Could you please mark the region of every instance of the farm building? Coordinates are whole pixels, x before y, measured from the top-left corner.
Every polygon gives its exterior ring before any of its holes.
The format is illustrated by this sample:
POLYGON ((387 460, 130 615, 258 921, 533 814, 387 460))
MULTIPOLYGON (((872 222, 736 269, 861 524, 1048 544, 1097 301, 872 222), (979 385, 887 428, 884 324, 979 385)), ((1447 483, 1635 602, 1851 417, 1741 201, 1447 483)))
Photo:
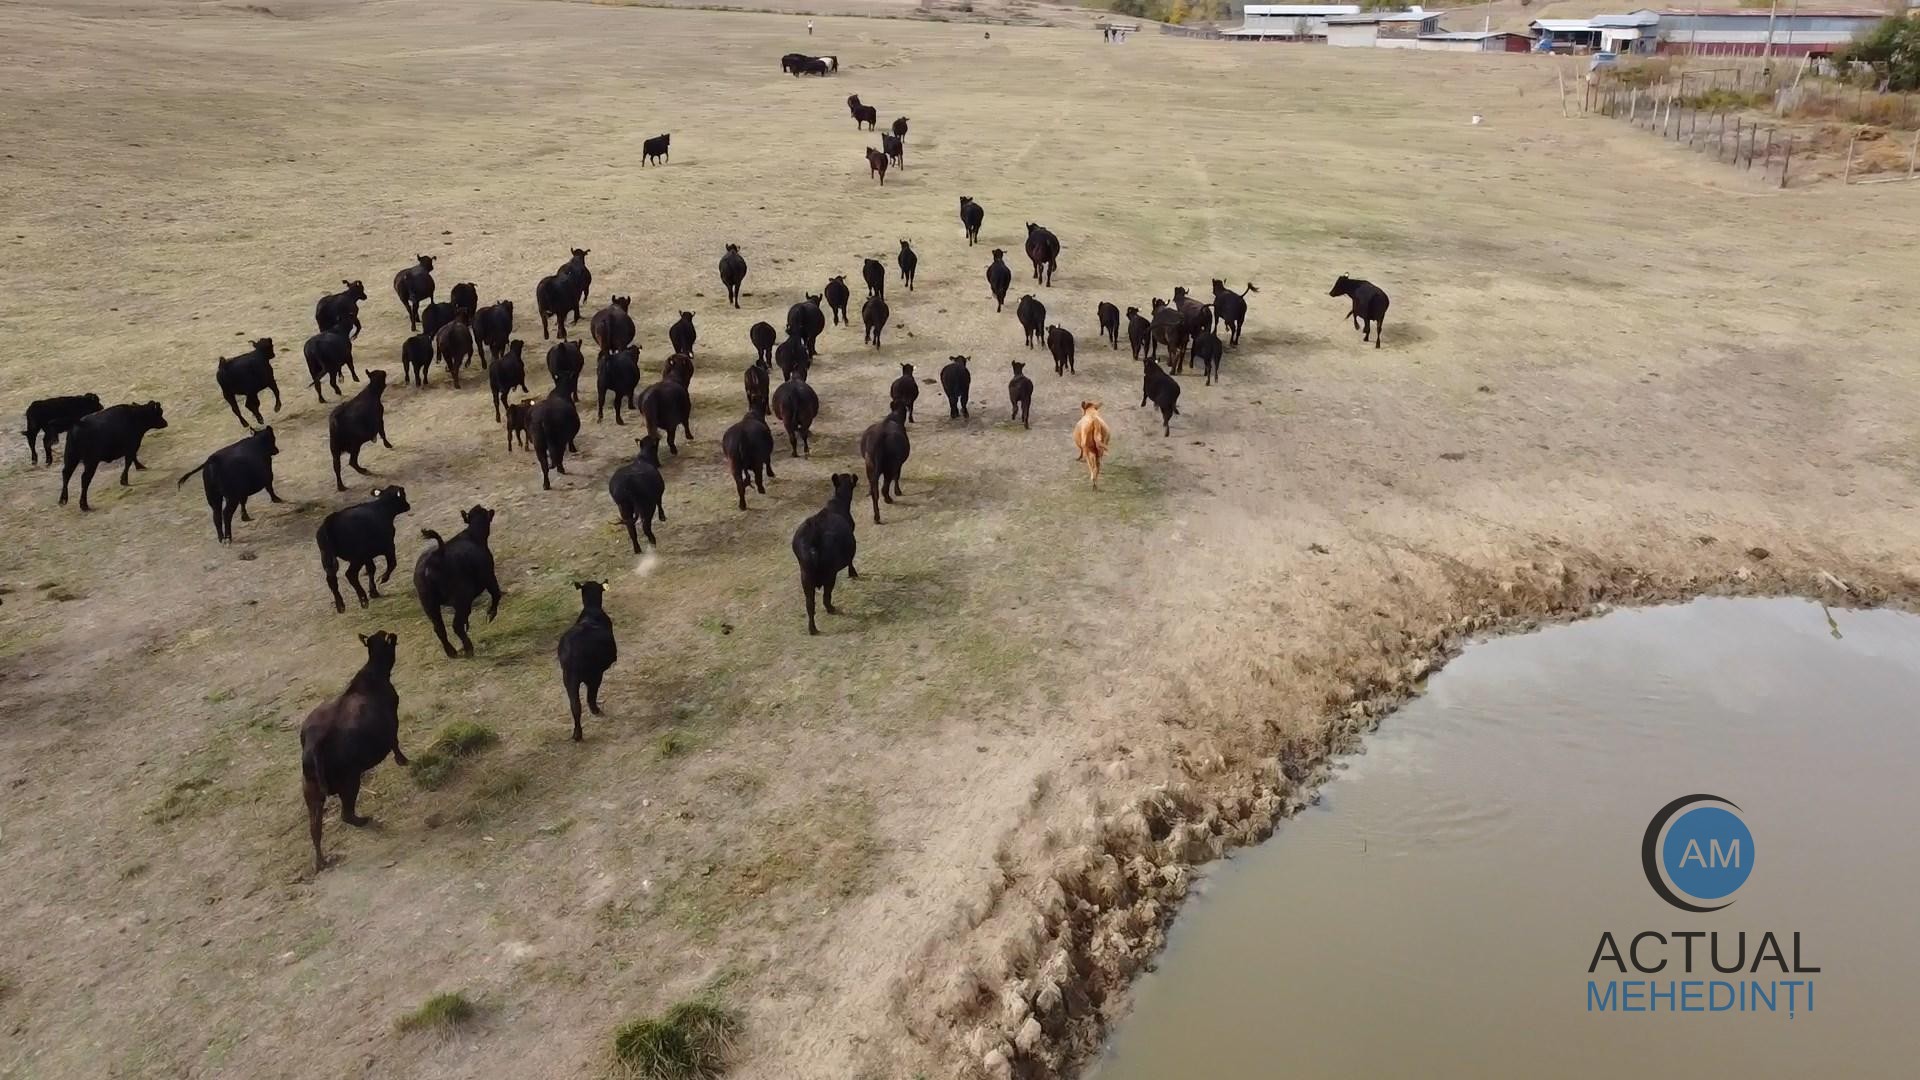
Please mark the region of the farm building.
POLYGON ((1416 48, 1420 36, 1440 33, 1438 22, 1444 11, 1428 11, 1416 6, 1405 11, 1389 12, 1370 12, 1347 15, 1333 15, 1326 18, 1327 44, 1340 47, 1416 48))
POLYGON ((1532 37, 1523 33, 1495 31, 1467 31, 1459 32, 1442 31, 1420 35, 1413 48, 1430 51, 1485 52, 1528 52, 1534 43, 1532 37))
POLYGON ((1310 5, 1280 5, 1250 4, 1242 7, 1244 19, 1242 27, 1222 31, 1222 36, 1231 40, 1276 41, 1307 41, 1324 39, 1326 35, 1326 19, 1330 16, 1360 14, 1360 4, 1310 5))
POLYGON ((1538 37, 1540 47, 1547 50, 1558 51, 1589 50, 1594 51, 1603 48, 1601 31, 1594 27, 1590 19, 1570 19, 1536 19, 1529 23, 1529 27, 1538 37))
POLYGON ((1855 36, 1887 17, 1885 12, 1874 8, 1770 11, 1766 8, 1747 9, 1655 10, 1643 9, 1620 15, 1599 15, 1586 19, 1537 19, 1528 25, 1540 35, 1541 47, 1558 51, 1605 50, 1623 53, 1692 53, 1708 55, 1762 55, 1771 34, 1773 56, 1828 55, 1852 41, 1855 36))
POLYGON ((1643 9, 1623 15, 1597 15, 1587 21, 1592 29, 1598 32, 1600 39, 1599 49, 1620 53, 1652 53, 1658 44, 1659 13, 1643 9))
MULTIPOLYGON (((1656 52, 1719 55, 1762 55, 1769 39, 1769 11, 1765 9, 1660 11, 1656 52)), ((1829 55, 1848 45, 1857 35, 1888 17, 1885 10, 1857 8, 1780 12, 1771 24, 1772 54, 1777 55, 1829 55)))

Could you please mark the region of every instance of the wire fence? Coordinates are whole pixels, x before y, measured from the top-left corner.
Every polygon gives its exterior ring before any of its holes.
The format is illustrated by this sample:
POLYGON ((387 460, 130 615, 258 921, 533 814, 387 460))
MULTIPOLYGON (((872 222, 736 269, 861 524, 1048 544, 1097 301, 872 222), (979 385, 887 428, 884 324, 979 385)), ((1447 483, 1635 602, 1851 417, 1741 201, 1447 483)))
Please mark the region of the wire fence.
POLYGON ((1743 112, 1722 108, 1701 107, 1697 102, 1708 95, 1681 92, 1681 81, 1640 87, 1587 84, 1582 111, 1618 119, 1701 153, 1712 153, 1717 160, 1751 172, 1758 163, 1761 177, 1783 189, 1790 185, 1796 153, 1804 157, 1811 144, 1810 137, 1792 129, 1748 119, 1743 112))

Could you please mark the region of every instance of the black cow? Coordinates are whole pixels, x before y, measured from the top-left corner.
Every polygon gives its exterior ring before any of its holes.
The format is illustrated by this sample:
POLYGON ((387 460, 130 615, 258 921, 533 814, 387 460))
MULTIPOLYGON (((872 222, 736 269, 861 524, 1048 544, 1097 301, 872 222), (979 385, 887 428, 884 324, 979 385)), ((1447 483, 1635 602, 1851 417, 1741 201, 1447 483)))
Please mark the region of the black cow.
POLYGON ((770 399, 770 388, 767 370, 756 363, 746 367, 743 372, 743 388, 746 402, 750 407, 757 403, 763 411, 769 409, 770 399))
POLYGON ((573 379, 567 378, 556 384, 548 396, 534 406, 528 418, 528 427, 534 452, 542 473, 543 490, 551 490, 550 471, 566 475, 564 463, 568 450, 578 451, 573 444, 581 425, 575 402, 573 379))
POLYGON ((687 438, 691 440, 690 420, 692 405, 686 385, 674 379, 665 378, 643 390, 637 407, 645 419, 650 436, 664 430, 670 453, 677 455, 674 431, 676 427, 682 428, 687 438))
POLYGON ((771 462, 774 444, 773 436, 765 421, 763 409, 750 406, 741 419, 722 433, 721 449, 736 487, 739 510, 747 509, 744 495, 750 480, 758 494, 765 494, 764 479, 775 477, 771 462))
POLYGON ((984 208, 971 198, 963 195, 959 197, 960 206, 959 215, 963 224, 964 234, 969 246, 978 243, 980 230, 984 217, 984 208))
POLYGON ((1075 372, 1075 339, 1071 332, 1060 326, 1050 326, 1046 332, 1046 343, 1053 360, 1057 376, 1075 372))
POLYGON ((896 137, 904 140, 908 132, 908 118, 903 116, 895 119, 891 126, 892 134, 896 137))
POLYGON ((391 681, 398 637, 384 631, 360 636, 368 658, 339 697, 314 709, 303 721, 299 730, 303 787, 316 873, 325 868, 322 850, 322 821, 327 797, 339 795, 343 822, 359 828, 371 824, 371 818, 358 815, 355 808, 363 774, 390 754, 397 766, 409 764, 398 743, 399 697, 391 681))
POLYGON ((512 337, 513 323, 513 303, 508 300, 501 300, 479 311, 474 319, 474 334, 480 353, 483 368, 488 363, 490 351, 492 361, 498 362, 512 337))
POLYGON ((1212 385, 1217 381, 1223 352, 1221 340, 1212 328, 1203 330, 1191 341, 1190 348, 1192 362, 1203 370, 1206 385, 1212 385))
POLYGON ((393 283, 396 294, 408 312, 411 332, 420 328, 420 305, 422 301, 431 301, 437 290, 431 272, 434 267, 434 257, 426 255, 416 255, 417 263, 397 273, 393 283))
POLYGON ((1177 403, 1181 390, 1179 382, 1164 371, 1152 358, 1143 361, 1143 386, 1142 407, 1150 400, 1155 404, 1163 418, 1163 436, 1170 436, 1170 423, 1172 416, 1179 414, 1177 403))
POLYGON ((738 245, 728 243, 718 265, 719 276, 726 290, 729 302, 737 310, 740 306, 739 299, 740 289, 748 270, 747 263, 740 254, 738 245))
POLYGON ((1025 248, 1026 253, 1033 264, 1034 280, 1049 287, 1056 268, 1060 247, 1058 239, 1047 229, 1029 221, 1027 225, 1028 233, 1025 248))
POLYGON ((70 395, 36 400, 29 405, 25 413, 25 429, 23 433, 28 443, 32 462, 36 464, 41 462, 36 447, 36 439, 44 443, 45 463, 50 467, 53 463, 53 449, 56 442, 73 428, 85 417, 101 411, 102 406, 98 395, 90 394, 70 395))
POLYGON ((1330 296, 1348 296, 1351 302, 1349 315, 1355 326, 1363 330, 1363 342, 1367 340, 1370 332, 1376 348, 1380 348, 1384 321, 1389 305, 1389 299, 1385 291, 1363 279, 1353 279, 1343 274, 1337 279, 1329 293, 1330 296))
POLYGON ((633 552, 640 553, 639 535, 643 533, 650 544, 658 544, 651 525, 657 512, 662 525, 668 520, 664 510, 664 482, 657 453, 659 436, 650 435, 637 440, 639 449, 635 458, 615 471, 608 483, 609 493, 629 534, 633 552))
POLYGON ((233 515, 237 509, 243 521, 252 521, 245 505, 248 499, 264 490, 272 503, 284 502, 273 489, 273 457, 279 452, 272 426, 265 426, 248 436, 216 451, 201 464, 180 477, 176 486, 182 485, 196 473, 202 473, 204 493, 211 513, 218 542, 231 543, 233 515))
POLYGON ((756 363, 765 368, 771 365, 774 346, 777 341, 777 330, 769 323, 761 321, 752 325, 749 330, 750 342, 756 350, 756 363))
POLYGON ((434 339, 436 356, 447 368, 455 389, 461 388, 460 374, 473 354, 473 338, 467 314, 463 311, 455 311, 453 320, 438 330, 434 339))
POLYGON ((585 687, 588 707, 595 716, 602 715, 598 695, 604 674, 617 660, 617 648, 612 623, 603 606, 605 582, 575 582, 574 587, 581 592, 582 609, 576 620, 562 635, 558 644, 557 655, 573 721, 573 741, 583 740, 581 723, 580 690, 585 687))
POLYGON ((413 585, 419 602, 448 657, 475 655, 467 630, 473 604, 481 593, 489 595, 488 621, 495 619, 502 595, 489 542, 491 526, 496 512, 477 504, 459 514, 466 527, 448 541, 432 529, 421 530, 423 537, 434 541, 437 547, 421 552, 413 571, 413 585), (441 609, 453 608, 452 628, 462 644, 458 655, 449 639, 441 609))
POLYGON ((356 336, 361 328, 357 312, 359 302, 367 300, 369 296, 360 280, 343 280, 342 284, 346 287, 342 292, 323 295, 315 305, 316 330, 326 331, 344 322, 350 325, 352 335, 356 336))
POLYGON ((440 329, 453 322, 459 310, 451 301, 446 302, 431 302, 421 308, 419 330, 431 337, 436 337, 440 329))
POLYGON ((1211 328, 1216 323, 1216 317, 1210 305, 1204 304, 1190 295, 1184 287, 1176 287, 1174 291, 1174 306, 1180 313, 1185 332, 1186 339, 1190 342, 1202 332, 1211 328))
MULTIPOLYGON (((583 303, 590 298, 590 290, 592 274, 587 265, 586 258, 591 249, 570 249, 569 259, 555 272, 569 274, 577 284, 579 289, 579 300, 583 303)), ((574 321, 579 321, 580 312, 577 306, 573 312, 574 321)))
POLYGON ((787 335, 801 337, 805 344, 807 355, 810 360, 817 355, 817 339, 827 326, 827 317, 820 309, 821 296, 808 294, 803 302, 793 305, 789 310, 786 322, 787 335))
POLYGON ((1248 310, 1246 296, 1250 293, 1258 293, 1257 287, 1251 281, 1241 293, 1235 294, 1219 279, 1213 279, 1211 283, 1214 295, 1213 311, 1216 322, 1224 321, 1230 329, 1229 344, 1237 347, 1248 310))
POLYGON ((247 407, 257 423, 265 423, 260 410, 259 397, 263 391, 272 392, 275 413, 281 411, 281 399, 271 361, 276 354, 271 337, 254 340, 248 353, 216 361, 216 381, 229 408, 244 427, 252 428, 240 411, 239 400, 244 397, 247 407))
POLYGON ((342 456, 347 456, 349 465, 359 474, 369 475, 357 460, 361 447, 377 438, 387 449, 393 449, 384 427, 384 409, 382 397, 386 382, 385 370, 371 369, 368 373, 366 386, 352 398, 339 404, 331 411, 328 421, 328 435, 337 491, 345 491, 340 465, 342 456))
POLYGON ((970 417, 968 409, 971 376, 967 365, 970 358, 965 356, 952 356, 940 373, 940 383, 949 404, 950 419, 970 417))
POLYGON ((428 334, 420 333, 403 340, 400 362, 403 373, 403 382, 409 384, 417 383, 423 388, 427 386, 430 369, 434 356, 434 342, 428 334))
POLYGON ((476 317, 479 309, 477 286, 471 282, 454 284, 450 292, 450 299, 455 308, 466 313, 470 322, 476 317))
POLYGON ((506 417, 507 449, 512 453, 517 435, 522 449, 531 450, 530 435, 532 412, 536 403, 531 399, 506 405, 506 417))
POLYGON ((501 421, 501 410, 508 405, 509 392, 517 387, 523 394, 531 392, 525 382, 524 341, 516 339, 509 343, 503 356, 498 357, 488 372, 490 393, 493 403, 497 423, 501 421))
POLYGON ((870 342, 877 350, 881 345, 881 335, 890 316, 890 307, 881 296, 875 295, 867 300, 863 306, 863 342, 870 342))
POLYGON ((846 283, 844 275, 838 275, 831 278, 824 287, 823 294, 831 315, 833 325, 838 326, 844 322, 850 323, 847 313, 847 306, 850 299, 850 290, 846 283))
POLYGON ((564 386, 573 401, 577 401, 577 385, 584 372, 584 351, 579 341, 562 341, 550 346, 546 359, 546 366, 553 381, 553 389, 558 390, 564 386))
POLYGON ((599 350, 599 356, 603 358, 610 352, 633 344, 636 337, 636 327, 630 315, 631 296, 615 296, 610 298, 610 305, 593 314, 590 324, 590 333, 599 350))
POLYGON ((1030 412, 1033 389, 1033 381, 1024 374, 1024 362, 1011 362, 1013 375, 1008 384, 1009 397, 1012 408, 1011 419, 1021 419, 1024 428, 1030 429, 1030 412))
POLYGON ((1152 331, 1151 322, 1140 314, 1138 308, 1130 306, 1126 310, 1130 347, 1134 361, 1143 360, 1152 354, 1152 331))
POLYGON ((811 361, 807 353, 804 340, 798 337, 788 336, 776 349, 774 359, 785 380, 804 378, 810 369, 811 361))
POLYGON ((1111 348, 1117 351, 1117 345, 1120 322, 1120 310, 1115 304, 1103 301, 1098 305, 1097 312, 1099 331, 1109 338, 1111 348))
POLYGON ((914 277, 917 267, 917 254, 912 250, 908 240, 902 239, 900 243, 900 249, 897 259, 897 263, 905 285, 911 292, 914 287, 914 277))
POLYGON ((885 288, 885 276, 883 264, 876 259, 868 258, 863 260, 862 271, 862 277, 868 289, 868 296, 884 296, 885 288))
POLYGON ((880 185, 884 186, 886 174, 890 165, 890 158, 883 151, 868 147, 865 151, 871 175, 877 178, 880 185))
POLYGON ((866 471, 875 524, 881 524, 879 506, 882 499, 891 504, 894 500, 892 495, 901 493, 899 480, 904 464, 910 455, 910 441, 904 423, 904 410, 896 404, 887 417, 869 427, 863 432, 860 442, 860 451, 866 471))
POLYGON ((996 302, 996 313, 1002 310, 1011 279, 1011 270, 1003 261, 1005 252, 1001 249, 993 249, 992 254, 992 261, 986 269, 986 278, 991 292, 996 302))
POLYGON ((890 407, 904 406, 907 423, 915 423, 913 413, 920 391, 914 372, 914 364, 902 363, 901 368, 901 375, 890 384, 890 407))
POLYGON ((781 421, 789 439, 791 456, 810 455, 811 424, 818 414, 820 405, 818 395, 807 382, 804 370, 774 389, 771 402, 774 415, 781 421))
POLYGON ((664 133, 645 140, 643 144, 643 167, 649 164, 663 164, 669 160, 671 134, 664 133))
POLYGON ((90 511, 89 490, 93 476, 101 462, 124 460, 120 482, 122 486, 130 486, 129 469, 147 469, 137 458, 146 433, 168 427, 160 403, 149 401, 141 404, 121 404, 84 416, 70 429, 62 464, 62 488, 58 503, 65 506, 69 500, 69 482, 76 469, 82 470, 80 504, 81 511, 90 511))
POLYGON ((684 310, 679 312, 679 317, 668 329, 667 334, 673 353, 681 355, 691 356, 698 336, 694 323, 694 312, 684 310))
POLYGON ((1151 321, 1152 332, 1149 356, 1157 358, 1159 345, 1166 345, 1171 370, 1176 373, 1183 369, 1188 341, 1188 330, 1187 323, 1178 308, 1156 297, 1153 301, 1151 321))
POLYGON ((875 130, 877 126, 877 109, 866 105, 861 102, 858 94, 848 96, 847 102, 850 113, 855 120, 857 129, 875 130))
POLYGON ((1016 313, 1023 330, 1024 341, 1027 347, 1031 348, 1044 341, 1046 316, 1046 309, 1044 304, 1028 293, 1022 297, 1017 306, 1016 313))
POLYGON ((597 366, 597 409, 596 422, 603 422, 607 396, 612 394, 616 425, 624 425, 622 410, 623 401, 631 408, 637 408, 636 396, 641 376, 638 348, 624 347, 605 354, 599 360, 597 366))
POLYGON ((379 597, 374 574, 376 558, 385 557, 387 567, 377 581, 383 583, 390 579, 396 565, 395 536, 395 518, 411 509, 404 488, 395 485, 371 490, 372 499, 334 512, 324 519, 315 534, 326 580, 337 613, 345 613, 346 607, 338 586, 338 563, 345 561, 347 581, 363 609, 369 605, 369 597, 379 597), (357 576, 364 570, 367 581, 366 588, 362 589, 357 576))
POLYGON ((831 595, 841 568, 846 569, 851 580, 859 578, 854 563, 857 549, 851 503, 859 479, 852 473, 836 473, 831 476, 832 494, 822 509, 804 521, 794 533, 791 546, 798 563, 810 635, 819 634, 815 618, 816 592, 820 593, 828 614, 835 614, 831 595))
POLYGON ((361 381, 353 361, 350 327, 343 322, 332 329, 310 337, 304 344, 303 351, 313 388, 320 403, 326 402, 321 386, 323 380, 327 381, 336 394, 342 394, 338 376, 344 368, 356 382, 361 381))
POLYGON ((691 357, 679 352, 667 357, 662 374, 662 379, 676 381, 684 388, 689 390, 694 372, 694 364, 691 357))
POLYGON ((892 163, 903 170, 904 166, 904 140, 889 134, 881 134, 882 150, 892 163))
POLYGON ((585 298, 585 287, 580 276, 569 266, 555 274, 542 278, 536 286, 536 304, 542 323, 543 340, 549 338, 548 319, 553 318, 554 331, 560 339, 566 340, 566 328, 570 317, 574 320, 579 319, 579 309, 585 298))

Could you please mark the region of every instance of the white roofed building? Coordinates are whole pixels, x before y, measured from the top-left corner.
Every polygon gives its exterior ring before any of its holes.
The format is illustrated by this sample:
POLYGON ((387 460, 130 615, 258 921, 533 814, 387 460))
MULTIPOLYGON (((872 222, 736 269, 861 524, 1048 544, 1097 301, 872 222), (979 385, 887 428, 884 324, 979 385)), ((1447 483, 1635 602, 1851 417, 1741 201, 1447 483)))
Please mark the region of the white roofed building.
POLYGON ((1242 7, 1244 21, 1241 27, 1223 31, 1222 36, 1230 40, 1303 41, 1323 39, 1326 35, 1326 19, 1331 16, 1360 14, 1360 4, 1249 4, 1242 7))

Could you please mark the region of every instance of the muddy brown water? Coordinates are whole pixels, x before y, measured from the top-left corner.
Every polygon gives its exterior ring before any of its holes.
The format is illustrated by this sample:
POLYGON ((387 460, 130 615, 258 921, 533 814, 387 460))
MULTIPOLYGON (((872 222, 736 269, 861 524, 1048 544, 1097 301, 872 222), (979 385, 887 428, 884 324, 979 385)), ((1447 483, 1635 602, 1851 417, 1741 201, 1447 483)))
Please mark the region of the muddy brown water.
POLYGON ((1321 803, 1281 826, 1271 841, 1220 867, 1181 912, 1156 971, 1138 982, 1133 1008, 1090 1073, 1097 1080, 1371 1077, 1883 1077, 1920 1075, 1920 831, 1920 617, 1889 611, 1833 611, 1799 600, 1704 599, 1686 605, 1633 610, 1470 647, 1431 680, 1426 693, 1392 716, 1325 789, 1321 803), (1752 834, 1750 875, 1725 909, 1704 915, 1676 910, 1655 894, 1640 864, 1640 843, 1651 818, 1673 798, 1707 792, 1737 803, 1752 834), (1644 1012, 1588 1010, 1588 969, 1605 930, 1626 950, 1631 936, 1647 929, 1669 935, 1667 972, 1621 975, 1606 963, 1591 979, 1751 981, 1811 980, 1814 1006, 1788 1015, 1785 987, 1775 989, 1775 1008, 1644 1012), (1719 931, 1728 955, 1743 930, 1750 964, 1764 932, 1774 932, 1792 964, 1790 933, 1801 934, 1801 964, 1820 973, 1719 975, 1703 958, 1685 975, 1676 931, 1719 931))

